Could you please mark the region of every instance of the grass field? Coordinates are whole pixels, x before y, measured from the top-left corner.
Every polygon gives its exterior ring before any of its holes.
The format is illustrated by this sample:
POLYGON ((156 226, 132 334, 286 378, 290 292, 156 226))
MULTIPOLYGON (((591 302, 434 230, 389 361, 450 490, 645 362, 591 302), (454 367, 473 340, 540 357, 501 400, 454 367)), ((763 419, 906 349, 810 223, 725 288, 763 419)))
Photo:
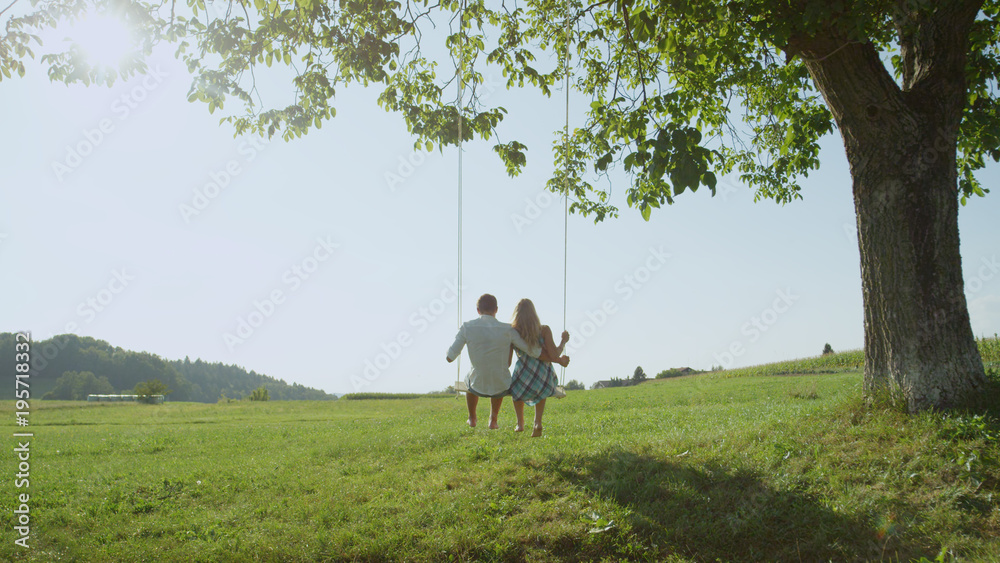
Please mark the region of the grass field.
MULTIPOLYGON (((934 413, 909 416, 888 410, 867 411, 861 404, 858 372, 778 377, 728 377, 723 373, 648 382, 637 387, 571 392, 567 399, 549 401, 544 438, 512 433, 514 412, 506 402, 499 431, 465 428, 465 401, 440 399, 140 405, 32 402, 30 489, 14 489, 17 460, 11 446, 4 455, 0 505, 5 515, 0 561, 826 561, 999 560, 1000 556, 999 425, 993 418, 934 413), (30 549, 14 545, 13 511, 20 492, 30 493, 30 549)), ((1 416, 14 419, 12 404, 4 403, 1 416)))

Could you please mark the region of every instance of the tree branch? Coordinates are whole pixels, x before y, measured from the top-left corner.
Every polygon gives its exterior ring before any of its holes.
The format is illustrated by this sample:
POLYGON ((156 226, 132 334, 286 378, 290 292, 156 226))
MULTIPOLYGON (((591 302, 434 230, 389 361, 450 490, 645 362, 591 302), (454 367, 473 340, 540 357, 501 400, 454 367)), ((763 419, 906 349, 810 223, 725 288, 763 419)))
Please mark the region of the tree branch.
MULTIPOLYGON (((893 20, 899 39, 903 76, 902 90, 916 94, 910 97, 917 102, 921 100, 931 103, 959 104, 958 111, 964 106, 965 84, 965 66, 968 54, 969 32, 983 4, 983 0, 957 0, 934 5, 934 12, 907 10, 907 3, 898 2, 893 14, 893 20)), ((954 114, 948 118, 960 120, 960 114, 954 114)))
POLYGON ((644 104, 647 100, 647 97, 645 85, 645 79, 642 64, 640 51, 631 31, 629 20, 628 8, 626 3, 622 3, 622 7, 624 19, 625 30, 631 44, 636 55, 636 61, 640 84, 642 89, 643 99, 644 104))
POLYGON ((16 4, 19 0, 13 0, 7 7, 2 10, 0 10, 0 15, 1 15, 7 11, 16 4))

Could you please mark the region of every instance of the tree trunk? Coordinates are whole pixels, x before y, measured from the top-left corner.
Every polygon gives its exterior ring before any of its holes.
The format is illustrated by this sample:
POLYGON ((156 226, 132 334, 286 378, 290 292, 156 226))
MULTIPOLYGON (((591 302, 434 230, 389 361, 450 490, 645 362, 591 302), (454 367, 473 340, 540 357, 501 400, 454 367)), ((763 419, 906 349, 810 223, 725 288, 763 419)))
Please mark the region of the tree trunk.
POLYGON ((964 68, 967 30, 977 10, 972 2, 953 12, 938 10, 936 26, 901 23, 900 28, 914 30, 902 41, 905 72, 902 86, 890 76, 872 44, 848 41, 839 35, 799 38, 789 48, 803 59, 817 87, 824 96, 843 137, 852 176, 860 248, 865 320, 865 359, 864 392, 868 402, 884 398, 904 404, 909 411, 967 406, 977 402, 987 382, 970 322, 964 290, 959 243, 956 141, 965 101, 964 68))
POLYGON ((912 412, 929 408, 950 408, 973 404, 986 383, 983 367, 971 327, 964 290, 959 247, 958 204, 954 135, 948 135, 930 118, 924 118, 913 133, 896 127, 894 144, 858 147, 848 154, 854 174, 853 187, 858 228, 865 315, 865 397, 870 401, 884 396, 904 405, 912 412))

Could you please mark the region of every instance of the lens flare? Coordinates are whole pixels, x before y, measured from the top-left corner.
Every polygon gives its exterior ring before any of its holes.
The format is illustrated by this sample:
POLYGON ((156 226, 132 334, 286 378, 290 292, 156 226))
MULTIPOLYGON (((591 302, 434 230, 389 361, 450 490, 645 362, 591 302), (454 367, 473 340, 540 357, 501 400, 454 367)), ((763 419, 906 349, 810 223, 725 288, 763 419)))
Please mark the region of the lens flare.
POLYGON ((109 15, 99 14, 86 16, 73 24, 67 33, 67 39, 78 47, 91 65, 113 68, 117 69, 123 60, 133 50, 133 43, 130 31, 126 24, 118 18, 109 15))

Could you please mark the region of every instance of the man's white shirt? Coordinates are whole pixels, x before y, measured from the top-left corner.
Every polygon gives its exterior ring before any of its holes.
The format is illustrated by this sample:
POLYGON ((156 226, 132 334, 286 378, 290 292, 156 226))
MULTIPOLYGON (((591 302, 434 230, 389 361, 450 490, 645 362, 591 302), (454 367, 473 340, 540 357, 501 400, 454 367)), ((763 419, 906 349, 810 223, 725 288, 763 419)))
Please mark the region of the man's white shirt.
POLYGON ((448 359, 453 360, 459 357, 464 346, 468 344, 472 368, 465 380, 468 387, 480 395, 492 396, 501 394, 510 389, 511 381, 508 360, 509 349, 512 344, 528 354, 537 358, 541 353, 541 345, 529 346, 510 324, 501 322, 491 315, 483 315, 478 318, 464 323, 459 330, 455 340, 447 354, 448 359))

